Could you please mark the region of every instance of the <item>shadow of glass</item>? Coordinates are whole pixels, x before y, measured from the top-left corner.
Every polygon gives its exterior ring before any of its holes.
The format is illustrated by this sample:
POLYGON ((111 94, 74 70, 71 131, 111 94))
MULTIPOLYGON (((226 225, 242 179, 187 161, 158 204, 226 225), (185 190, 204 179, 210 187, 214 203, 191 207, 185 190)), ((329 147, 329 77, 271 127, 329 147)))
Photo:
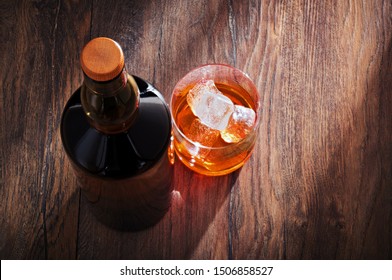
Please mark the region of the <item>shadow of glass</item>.
POLYGON ((228 258, 229 237, 229 217, 228 212, 230 200, 230 194, 233 187, 236 183, 240 170, 238 170, 228 175, 212 177, 198 174, 190 170, 182 163, 178 162, 175 171, 175 186, 172 210, 171 223, 177 225, 171 232, 171 239, 178 241, 174 244, 170 244, 171 248, 171 254, 170 258, 190 259, 191 258, 228 258))

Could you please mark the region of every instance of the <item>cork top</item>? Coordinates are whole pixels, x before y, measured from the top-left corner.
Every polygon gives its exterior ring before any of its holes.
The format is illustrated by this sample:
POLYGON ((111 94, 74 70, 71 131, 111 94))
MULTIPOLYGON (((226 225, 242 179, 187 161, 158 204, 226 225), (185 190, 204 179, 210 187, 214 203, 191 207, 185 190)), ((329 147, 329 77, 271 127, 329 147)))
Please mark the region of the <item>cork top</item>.
POLYGON ((81 56, 81 65, 82 69, 87 76, 92 79, 96 81, 108 81, 116 77, 121 72, 124 67, 124 55, 122 50, 119 44, 113 40, 109 38, 103 37, 99 37, 92 40, 83 48, 81 56))

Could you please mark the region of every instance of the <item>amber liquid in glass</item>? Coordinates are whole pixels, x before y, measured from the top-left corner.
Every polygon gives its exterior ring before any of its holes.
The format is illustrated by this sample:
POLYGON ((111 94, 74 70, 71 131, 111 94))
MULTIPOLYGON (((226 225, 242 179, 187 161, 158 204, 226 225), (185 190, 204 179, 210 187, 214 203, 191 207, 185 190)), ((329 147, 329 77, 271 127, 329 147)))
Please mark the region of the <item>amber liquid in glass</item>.
MULTIPOLYGON (((197 155, 189 151, 189 142, 180 137, 174 137, 174 147, 177 154, 183 163, 192 169, 202 174, 209 175, 223 175, 229 173, 234 170, 243 165, 245 161, 249 158, 256 138, 252 136, 239 142, 234 145, 231 143, 226 143, 220 136, 212 147, 204 147, 201 145, 199 149, 200 151, 197 155)), ((179 130, 186 136, 187 129, 197 117, 193 115, 187 101, 187 93, 196 84, 190 84, 185 91, 177 100, 172 109, 175 122, 179 130)), ((215 82, 215 84, 221 93, 230 98, 235 105, 241 105, 252 109, 256 111, 256 105, 248 92, 241 87, 215 82)))
POLYGON ((171 187, 172 168, 168 156, 168 148, 170 143, 171 127, 170 114, 167 106, 161 95, 152 85, 137 77, 133 76, 140 90, 140 98, 136 117, 128 131, 114 134, 105 134, 92 127, 89 123, 81 104, 80 88, 75 92, 68 102, 63 113, 61 127, 61 134, 65 150, 70 158, 76 172, 80 186, 89 203, 90 207, 99 220, 112 227, 125 230, 135 230, 142 229, 154 224, 161 219, 170 207, 172 186, 171 187))

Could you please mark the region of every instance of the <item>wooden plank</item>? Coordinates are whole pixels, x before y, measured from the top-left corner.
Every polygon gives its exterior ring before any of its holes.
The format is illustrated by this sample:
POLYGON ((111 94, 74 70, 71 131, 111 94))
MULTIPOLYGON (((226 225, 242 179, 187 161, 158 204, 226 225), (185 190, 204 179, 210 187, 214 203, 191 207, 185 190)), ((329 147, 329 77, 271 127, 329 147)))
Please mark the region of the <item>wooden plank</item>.
MULTIPOLYGON (((251 73, 261 72, 263 80, 257 81, 264 94, 263 120, 258 148, 252 167, 259 171, 246 180, 239 177, 240 187, 234 196, 231 210, 233 223, 233 258, 240 259, 268 258, 309 259, 391 258, 391 199, 392 195, 391 126, 390 117, 392 113, 391 39, 392 35, 391 4, 379 1, 324 2, 286 1, 277 3, 264 2, 254 10, 255 21, 249 17, 237 28, 242 31, 248 26, 254 27, 248 32, 255 34, 260 44, 250 42, 241 48, 241 52, 251 54, 246 61, 251 73)), ((245 40, 247 34, 237 31, 238 42, 245 40)), ((240 14, 245 7, 238 3, 233 9, 240 14)))
POLYGON ((1 42, 1 68, 7 70, 1 72, 2 90, 1 115, 2 139, 2 176, 0 192, 1 231, 0 238, 0 257, 15 259, 70 258, 76 258, 76 247, 79 201, 79 191, 62 148, 59 131, 61 113, 66 101, 80 82, 82 76, 78 68, 78 53, 89 35, 90 4, 85 2, 81 3, 65 3, 58 1, 49 3, 24 1, 19 3, 2 4, 1 12, 2 24, 2 38, 7 38, 1 42))

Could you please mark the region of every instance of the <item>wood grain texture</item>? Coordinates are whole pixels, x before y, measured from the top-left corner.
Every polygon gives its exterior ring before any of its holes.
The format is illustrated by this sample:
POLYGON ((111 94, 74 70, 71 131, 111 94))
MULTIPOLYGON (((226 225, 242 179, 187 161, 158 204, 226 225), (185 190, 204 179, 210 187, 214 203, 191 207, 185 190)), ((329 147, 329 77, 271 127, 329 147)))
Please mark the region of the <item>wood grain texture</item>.
POLYGON ((90 20, 86 19, 90 14, 90 4, 86 9, 77 3, 20 1, 17 6, 13 2, 1 1, 2 32, 1 55, 1 76, 2 100, 1 104, 2 152, 2 176, 0 192, 1 229, 0 238, 0 257, 14 259, 76 258, 78 216, 80 195, 72 171, 63 151, 58 129, 62 110, 66 101, 82 80, 78 59, 80 50, 89 37, 90 20))
POLYGON ((233 239, 234 258, 366 258, 391 257, 391 243, 392 239, 390 223, 391 213, 391 96, 391 3, 376 1, 372 3, 353 1, 349 2, 315 3, 308 1, 288 1, 266 5, 259 15, 260 25, 252 31, 261 33, 258 37, 266 38, 265 46, 252 48, 252 53, 264 53, 251 69, 257 69, 257 64, 261 62, 261 76, 266 78, 259 86, 265 94, 260 150, 252 159, 259 158, 260 173, 252 180, 261 183, 260 187, 247 188, 251 181, 238 188, 234 204, 243 205, 251 201, 258 206, 244 211, 233 210, 236 232, 233 239), (258 233, 247 239, 249 232, 258 233))
POLYGON ((392 259, 392 1, 260 1, 256 0, 186 1, 93 1, 20 1, 16 3, 0 2, 1 37, 6 39, 0 42, 1 107, 0 256, 5 259, 265 259, 392 259), (243 168, 227 176, 207 177, 192 173, 177 160, 175 167, 173 200, 171 209, 155 227, 139 232, 119 232, 108 228, 96 221, 80 193, 59 137, 60 116, 66 101, 83 80, 79 62, 80 51, 85 43, 96 36, 106 36, 118 41, 123 48, 128 71, 153 83, 168 101, 176 82, 194 67, 207 63, 227 63, 247 72, 260 91, 263 110, 259 138, 253 155, 243 168))

